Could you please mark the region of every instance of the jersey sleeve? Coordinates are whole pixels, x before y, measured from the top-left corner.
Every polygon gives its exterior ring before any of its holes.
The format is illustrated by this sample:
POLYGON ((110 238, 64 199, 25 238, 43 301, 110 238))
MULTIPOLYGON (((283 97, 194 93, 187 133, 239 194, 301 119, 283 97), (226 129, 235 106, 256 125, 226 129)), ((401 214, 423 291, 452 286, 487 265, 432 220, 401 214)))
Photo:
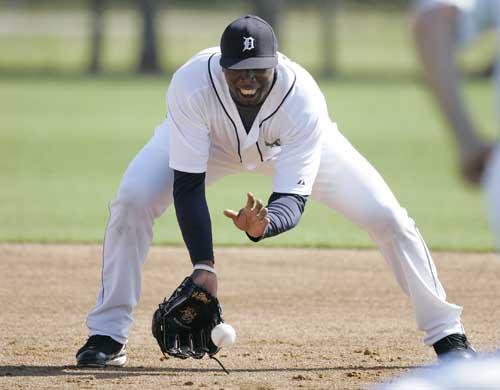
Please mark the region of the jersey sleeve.
POLYGON ((184 240, 193 264, 206 260, 214 261, 213 246, 210 215, 205 194, 205 173, 187 173, 174 170, 174 184, 173 188, 174 202, 178 223, 184 240))
POLYGON ((267 217, 270 221, 261 237, 253 237, 247 234, 247 236, 252 242, 257 242, 265 238, 272 237, 285 232, 297 226, 304 211, 308 196, 292 194, 287 194, 273 193, 268 200, 268 204, 266 207, 268 210, 267 217))
POLYGON ((185 76, 176 76, 175 74, 167 91, 167 122, 170 132, 170 149, 169 166, 173 169, 180 171, 191 173, 201 173, 206 171, 210 144, 209 130, 203 115, 203 104, 199 91, 192 92, 189 83, 185 80, 185 76))
POLYGON ((301 195, 310 195, 319 167, 321 156, 321 139, 323 120, 320 114, 316 112, 309 112, 302 116, 300 121, 288 133, 287 137, 283 141, 281 147, 281 151, 275 163, 275 174, 273 178, 273 192, 280 193, 287 193, 301 195))

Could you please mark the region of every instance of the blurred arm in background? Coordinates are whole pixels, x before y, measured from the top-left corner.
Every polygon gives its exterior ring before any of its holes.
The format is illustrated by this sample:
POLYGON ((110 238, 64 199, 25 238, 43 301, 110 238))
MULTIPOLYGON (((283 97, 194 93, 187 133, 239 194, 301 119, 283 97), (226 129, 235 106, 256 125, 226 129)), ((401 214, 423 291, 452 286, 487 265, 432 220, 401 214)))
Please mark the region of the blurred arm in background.
POLYGON ((459 26, 460 10, 454 5, 441 4, 416 14, 413 29, 417 51, 420 57, 428 84, 455 137, 458 148, 460 170, 465 180, 474 184, 478 184, 491 151, 492 145, 483 139, 468 113, 460 90, 461 86, 461 75, 457 64, 458 30, 459 26))

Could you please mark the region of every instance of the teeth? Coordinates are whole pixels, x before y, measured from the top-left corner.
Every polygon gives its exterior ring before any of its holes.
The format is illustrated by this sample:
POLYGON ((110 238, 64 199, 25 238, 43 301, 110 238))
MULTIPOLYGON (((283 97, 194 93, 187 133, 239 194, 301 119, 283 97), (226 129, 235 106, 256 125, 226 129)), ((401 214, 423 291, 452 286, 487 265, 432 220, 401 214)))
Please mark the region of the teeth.
POLYGON ((240 89, 241 94, 245 96, 250 96, 255 94, 257 90, 255 89, 240 89))

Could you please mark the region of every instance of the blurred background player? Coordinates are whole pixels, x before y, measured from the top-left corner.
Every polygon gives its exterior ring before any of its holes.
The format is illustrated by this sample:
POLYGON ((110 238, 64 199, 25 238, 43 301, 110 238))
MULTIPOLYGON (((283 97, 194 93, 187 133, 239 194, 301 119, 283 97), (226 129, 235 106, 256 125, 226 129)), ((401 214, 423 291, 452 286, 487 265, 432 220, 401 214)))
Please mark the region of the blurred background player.
POLYGON ((500 388, 500 358, 492 356, 479 358, 471 361, 456 360, 448 362, 443 365, 421 368, 414 370, 391 383, 386 383, 374 388, 378 390, 479 390, 496 390, 500 388))
MULTIPOLYGON (((413 30, 417 49, 429 87, 439 106, 451 130, 457 145, 459 169, 465 181, 474 185, 482 186, 488 207, 489 220, 494 232, 497 248, 500 248, 500 148, 494 143, 484 139, 468 111, 461 90, 461 78, 457 57, 459 49, 470 43, 479 35, 488 31, 497 31, 497 57, 500 58, 500 0, 418 0, 415 5, 413 30)), ((497 92, 497 112, 500 117, 500 71, 497 58, 494 74, 497 92)))

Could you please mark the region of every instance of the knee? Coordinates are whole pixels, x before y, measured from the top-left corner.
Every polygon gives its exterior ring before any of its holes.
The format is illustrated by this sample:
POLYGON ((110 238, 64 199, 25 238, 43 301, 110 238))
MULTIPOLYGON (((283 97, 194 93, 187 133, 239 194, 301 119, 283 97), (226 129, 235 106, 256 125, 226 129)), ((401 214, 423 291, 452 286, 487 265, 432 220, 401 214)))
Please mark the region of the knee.
POLYGON ((414 224, 410 217, 408 215, 406 210, 400 206, 392 207, 383 206, 379 208, 372 218, 372 222, 368 229, 371 236, 378 241, 390 241, 399 236, 407 231, 409 226, 414 224))
POLYGON ((142 189, 126 187, 121 187, 119 190, 115 199, 111 204, 111 212, 115 211, 119 214, 124 216, 128 215, 133 216, 137 216, 144 215, 150 217, 155 217, 160 214, 158 203, 159 203, 146 189, 142 189))
POLYGON ((122 186, 119 190, 116 197, 116 201, 130 208, 139 209, 147 208, 151 203, 147 192, 145 189, 137 188, 129 186, 122 186))

